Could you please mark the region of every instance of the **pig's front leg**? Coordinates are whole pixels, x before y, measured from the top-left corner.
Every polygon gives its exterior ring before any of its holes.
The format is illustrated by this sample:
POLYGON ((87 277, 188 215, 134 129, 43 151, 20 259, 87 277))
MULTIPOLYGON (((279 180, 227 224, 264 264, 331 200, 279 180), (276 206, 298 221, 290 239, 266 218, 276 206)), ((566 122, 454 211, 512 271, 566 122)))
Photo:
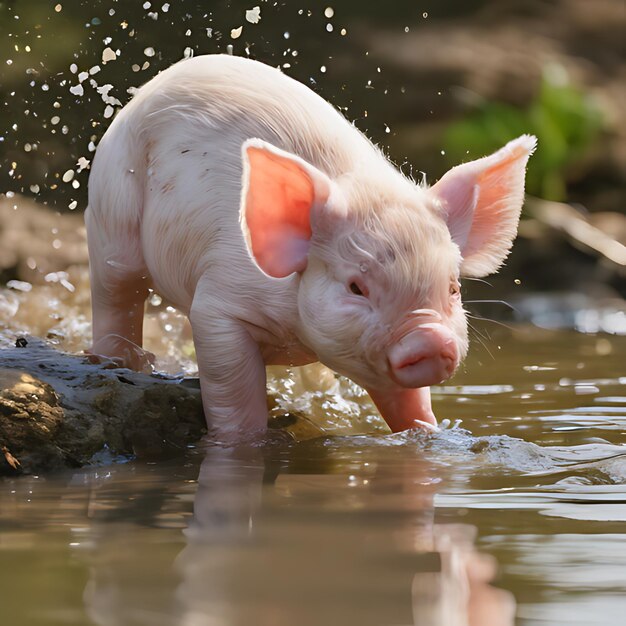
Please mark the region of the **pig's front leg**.
POLYGON ((430 388, 425 387, 414 389, 401 389, 385 390, 367 389, 370 396, 393 433, 415 428, 420 428, 430 430, 436 429, 437 421, 432 410, 430 388))
POLYGON ((260 349, 241 322, 227 315, 209 298, 198 292, 194 298, 190 316, 197 359, 203 405, 210 434, 220 441, 234 441, 265 432, 267 426, 266 371, 260 349))

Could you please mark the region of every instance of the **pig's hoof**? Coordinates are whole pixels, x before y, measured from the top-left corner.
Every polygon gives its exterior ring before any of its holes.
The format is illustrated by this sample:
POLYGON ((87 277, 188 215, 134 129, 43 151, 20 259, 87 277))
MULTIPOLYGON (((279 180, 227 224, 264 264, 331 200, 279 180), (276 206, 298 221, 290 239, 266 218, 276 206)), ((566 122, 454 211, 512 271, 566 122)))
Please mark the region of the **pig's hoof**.
POLYGON ((155 356, 151 353, 143 351, 141 355, 136 353, 128 354, 122 357, 99 354, 92 351, 86 350, 85 355, 90 363, 101 365, 105 369, 125 368, 144 373, 152 373, 154 369, 154 364, 155 356))
POLYGON ((132 342, 121 338, 115 338, 114 344, 105 345, 102 340, 85 352, 89 361, 92 363, 99 364, 108 369, 119 368, 125 368, 140 372, 150 373, 154 370, 155 354, 144 350, 132 342))
POLYGON ((101 354, 97 354, 89 350, 85 350, 84 353, 90 363, 100 365, 105 369, 123 368, 124 366, 121 358, 115 357, 109 357, 101 354))

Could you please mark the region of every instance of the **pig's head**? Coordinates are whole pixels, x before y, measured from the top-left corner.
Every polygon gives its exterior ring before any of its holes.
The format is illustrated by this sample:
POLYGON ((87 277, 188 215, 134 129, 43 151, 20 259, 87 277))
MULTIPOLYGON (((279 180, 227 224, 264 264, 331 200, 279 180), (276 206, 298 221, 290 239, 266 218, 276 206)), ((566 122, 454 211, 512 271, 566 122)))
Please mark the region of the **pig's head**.
POLYGON ((350 172, 333 179, 301 159, 254 138, 244 143, 244 187, 241 220, 251 254, 262 271, 273 278, 283 278, 295 272, 300 274, 298 305, 300 319, 297 331, 302 341, 316 353, 322 362, 370 389, 417 388, 439 383, 451 376, 468 350, 467 325, 461 301, 459 277, 480 277, 495 272, 505 259, 515 237, 523 199, 525 166, 535 146, 535 138, 524 135, 490 156, 457 166, 445 174, 433 187, 417 186, 380 161, 379 170, 350 172))

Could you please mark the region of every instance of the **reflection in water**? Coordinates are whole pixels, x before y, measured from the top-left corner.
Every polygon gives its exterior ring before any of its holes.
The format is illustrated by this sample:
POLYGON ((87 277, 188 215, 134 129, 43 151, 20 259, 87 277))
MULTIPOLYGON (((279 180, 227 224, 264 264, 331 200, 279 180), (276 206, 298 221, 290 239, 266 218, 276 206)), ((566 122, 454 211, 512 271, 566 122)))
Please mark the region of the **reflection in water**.
MULTIPOLYGON (((317 447, 316 454, 301 456, 297 446, 274 448, 208 448, 200 469, 192 517, 185 531, 186 545, 165 564, 166 572, 154 573, 151 554, 146 555, 151 568, 129 556, 122 524, 112 525, 95 520, 90 532, 97 540, 87 559, 91 572, 85 595, 87 613, 96 624, 190 624, 206 625, 381 624, 449 626, 513 625, 513 601, 509 594, 488 585, 495 573, 492 561, 474 551, 474 530, 470 525, 433 523, 433 496, 442 470, 417 458, 393 460, 393 455, 377 455, 365 450, 349 459, 317 447), (159 579, 172 577, 174 571, 180 579, 156 602, 143 596, 159 579), (317 473, 321 461, 328 471, 317 473), (147 575, 151 584, 138 582, 147 575), (370 461, 357 461, 361 454, 370 461)), ((161 509, 158 521, 168 524, 161 509)))
POLYGON ((262 447, 221 448, 209 445, 203 452, 191 450, 184 458, 151 464, 130 463, 43 478, 27 477, 3 481, 0 512, 0 595, 2 609, 20 626, 85 624, 114 625, 360 624, 498 626, 513 625, 513 597, 489 584, 494 575, 494 561, 477 550, 474 536, 478 529, 478 548, 497 557, 505 586, 515 591, 520 624, 556 624, 559 613, 585 624, 615 623, 623 607, 624 535, 623 446, 607 444, 543 447, 507 436, 476 437, 458 428, 432 436, 413 434, 325 438, 298 443, 271 440, 262 447), (595 621, 596 602, 601 598, 608 621, 595 621), (543 620, 543 608, 555 619, 543 620))

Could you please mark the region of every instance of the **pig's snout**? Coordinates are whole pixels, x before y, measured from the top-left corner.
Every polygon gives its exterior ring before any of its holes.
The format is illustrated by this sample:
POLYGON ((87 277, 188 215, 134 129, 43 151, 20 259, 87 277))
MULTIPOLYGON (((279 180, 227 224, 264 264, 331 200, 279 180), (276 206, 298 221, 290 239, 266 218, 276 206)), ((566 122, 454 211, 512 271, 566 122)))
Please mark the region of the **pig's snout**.
POLYGON ((392 379, 402 387, 415 388, 437 384, 450 377, 455 370, 459 363, 459 352, 455 336, 447 327, 440 323, 428 323, 417 326, 389 347, 387 355, 392 379))

